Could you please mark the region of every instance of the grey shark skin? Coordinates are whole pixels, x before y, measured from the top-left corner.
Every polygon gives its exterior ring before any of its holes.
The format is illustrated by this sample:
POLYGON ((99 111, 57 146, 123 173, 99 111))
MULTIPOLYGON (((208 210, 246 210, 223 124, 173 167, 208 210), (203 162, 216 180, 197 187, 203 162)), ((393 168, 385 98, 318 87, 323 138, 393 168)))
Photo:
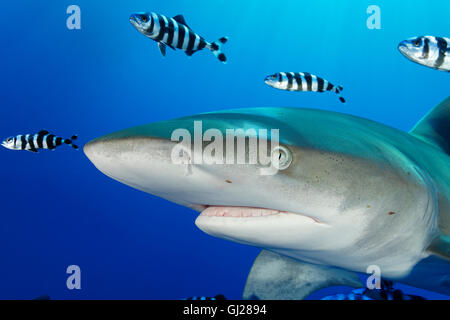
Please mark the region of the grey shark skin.
MULTIPOLYGON (((345 272, 366 272, 368 266, 375 265, 380 267, 382 277, 444 294, 450 294, 450 264, 449 260, 450 212, 450 132, 445 129, 450 123, 450 97, 431 112, 408 133, 368 120, 348 115, 318 110, 294 108, 257 108, 229 110, 207 113, 154 123, 124 130, 101 137, 90 142, 84 148, 85 153, 98 169, 108 176, 132 187, 201 212, 195 224, 205 232, 213 236, 269 250, 288 262, 273 265, 292 265, 293 260, 320 268, 318 278, 326 266, 345 272), (247 128, 279 129, 279 143, 288 150, 292 160, 289 166, 273 175, 260 175, 261 164, 174 164, 170 154, 176 142, 170 140, 174 129, 185 128, 194 136, 194 121, 202 121, 203 131, 214 127, 225 135, 226 129, 247 128)), ((260 273, 267 261, 273 263, 274 256, 264 255, 256 260, 245 291, 263 287, 258 282, 276 278, 277 271, 273 269, 260 273)), ((297 298, 295 289, 289 294, 274 287, 259 295, 264 298, 297 298)), ((346 279, 354 286, 356 280, 347 274, 327 278, 346 279)), ((324 280, 317 288, 332 284, 324 280)), ((249 299, 256 294, 243 294, 249 299)), ((292 272, 300 272, 297 268, 291 267, 292 272)), ((285 279, 278 286, 286 286, 285 279)), ((306 293, 297 293, 303 298, 306 293)))

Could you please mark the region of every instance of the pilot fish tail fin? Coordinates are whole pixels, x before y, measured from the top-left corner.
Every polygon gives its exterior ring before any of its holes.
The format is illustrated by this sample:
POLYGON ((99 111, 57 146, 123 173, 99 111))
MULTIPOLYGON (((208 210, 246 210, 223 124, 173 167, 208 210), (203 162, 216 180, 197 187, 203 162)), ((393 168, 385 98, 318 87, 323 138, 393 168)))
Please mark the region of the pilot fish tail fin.
POLYGON ((228 37, 223 37, 218 40, 210 44, 209 45, 208 47, 214 54, 222 63, 226 63, 227 61, 227 59, 225 55, 221 50, 222 45, 224 44, 228 41, 228 37))
POLYGON ((343 87, 341 86, 335 86, 334 85, 333 90, 338 96, 339 100, 343 103, 347 102, 346 101, 341 94, 341 92, 343 89, 343 87))
POLYGON ((64 139, 64 143, 70 146, 75 149, 78 149, 79 147, 77 145, 73 144, 73 140, 76 140, 77 139, 77 135, 73 135, 70 139, 64 139))

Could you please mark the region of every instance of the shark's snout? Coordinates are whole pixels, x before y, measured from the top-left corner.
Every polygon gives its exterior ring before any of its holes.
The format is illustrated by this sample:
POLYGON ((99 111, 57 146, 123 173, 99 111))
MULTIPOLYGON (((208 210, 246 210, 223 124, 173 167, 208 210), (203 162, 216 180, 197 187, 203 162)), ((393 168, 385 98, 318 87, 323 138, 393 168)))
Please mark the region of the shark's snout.
POLYGON ((120 133, 118 137, 106 137, 94 140, 85 145, 84 152, 97 169, 109 177, 137 189, 194 209, 205 205, 219 203, 224 197, 222 191, 225 186, 231 187, 219 173, 213 173, 201 164, 193 164, 189 161, 182 163, 174 160, 174 147, 178 144, 168 139, 145 136, 121 136, 120 133))
POLYGON ((88 158, 93 162, 93 159, 95 159, 95 157, 98 151, 99 144, 94 141, 96 140, 88 142, 83 148, 83 151, 88 158))
POLYGON ((94 140, 85 145, 84 152, 91 162, 101 171, 105 174, 124 183, 131 184, 144 178, 147 174, 151 176, 162 170, 176 173, 176 169, 171 160, 171 153, 173 146, 170 140, 150 137, 122 137, 112 138, 108 137, 94 140))

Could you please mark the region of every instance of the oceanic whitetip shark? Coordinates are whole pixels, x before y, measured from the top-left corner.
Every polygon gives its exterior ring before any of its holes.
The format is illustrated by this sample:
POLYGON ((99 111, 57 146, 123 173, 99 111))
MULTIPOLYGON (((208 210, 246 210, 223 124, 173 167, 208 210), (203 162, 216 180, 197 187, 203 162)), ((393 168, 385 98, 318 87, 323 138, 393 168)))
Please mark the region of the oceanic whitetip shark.
MULTIPOLYGON (((319 110, 295 108, 250 108, 212 112, 139 126, 103 136, 88 143, 84 148, 85 154, 102 173, 132 187, 201 212, 196 221, 198 228, 213 236, 262 248, 249 274, 243 294, 244 299, 301 299, 321 288, 338 285, 364 287, 356 273, 366 273, 368 266, 379 266, 382 278, 445 294, 450 295, 450 96, 421 120, 409 133, 372 121, 349 115, 319 110), (172 151, 177 142, 171 139, 173 131, 182 127, 194 136, 194 121, 201 121, 203 132, 213 128, 225 135, 227 128, 279 129, 279 156, 286 164, 274 174, 261 175, 262 164, 232 164, 191 163, 177 164, 173 162, 172 151)), ((191 152, 203 152, 208 145, 206 140, 200 148, 191 152)))

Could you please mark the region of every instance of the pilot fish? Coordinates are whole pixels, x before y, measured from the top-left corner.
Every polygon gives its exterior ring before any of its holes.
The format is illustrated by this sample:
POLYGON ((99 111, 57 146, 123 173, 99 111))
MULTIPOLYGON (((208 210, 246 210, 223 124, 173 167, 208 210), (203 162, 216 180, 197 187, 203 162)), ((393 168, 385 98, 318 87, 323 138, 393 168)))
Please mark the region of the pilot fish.
POLYGON ((357 290, 352 290, 352 292, 348 294, 338 294, 330 296, 326 296, 320 300, 383 300, 381 301, 388 300, 427 300, 424 298, 419 296, 413 295, 404 294, 401 290, 390 291, 378 290, 373 290, 369 291, 368 289, 355 289, 357 290))
POLYGON ((395 289, 393 287, 393 281, 383 280, 380 289, 374 289, 362 288, 353 290, 348 294, 338 294, 324 297, 322 300, 425 300, 425 298, 415 295, 404 294, 401 290, 395 289))
POLYGON ((184 299, 182 300, 188 300, 201 301, 212 300, 216 300, 220 301, 222 300, 226 300, 225 296, 221 294, 220 294, 213 297, 199 296, 195 296, 184 299))
POLYGON ((25 150, 37 153, 39 149, 47 149, 51 150, 55 149, 58 145, 64 144, 68 145, 75 149, 79 147, 71 142, 77 138, 76 134, 69 139, 64 139, 51 134, 47 130, 42 130, 35 134, 30 134, 13 136, 6 139, 2 142, 2 146, 9 149, 14 150, 25 150))
POLYGON ((205 39, 194 32, 187 24, 183 16, 179 15, 170 18, 163 15, 151 12, 152 13, 135 13, 130 16, 130 23, 141 33, 157 42, 162 55, 165 56, 166 52, 166 46, 168 46, 174 50, 177 48, 182 50, 189 56, 206 47, 214 53, 214 54, 221 62, 226 63, 226 56, 221 50, 222 44, 226 43, 228 39, 227 37, 223 37, 215 42, 209 43, 205 39))
POLYGON ((315 75, 305 72, 281 72, 271 75, 267 76, 265 79, 265 83, 270 86, 281 90, 294 91, 307 91, 318 92, 333 91, 339 96, 339 100, 343 103, 345 103, 345 99, 341 96, 342 86, 336 86, 332 84, 328 81, 315 75))
POLYGON ((414 62, 437 70, 450 72, 450 39, 448 38, 429 36, 419 36, 401 42, 398 47, 399 50, 405 57, 414 62))

